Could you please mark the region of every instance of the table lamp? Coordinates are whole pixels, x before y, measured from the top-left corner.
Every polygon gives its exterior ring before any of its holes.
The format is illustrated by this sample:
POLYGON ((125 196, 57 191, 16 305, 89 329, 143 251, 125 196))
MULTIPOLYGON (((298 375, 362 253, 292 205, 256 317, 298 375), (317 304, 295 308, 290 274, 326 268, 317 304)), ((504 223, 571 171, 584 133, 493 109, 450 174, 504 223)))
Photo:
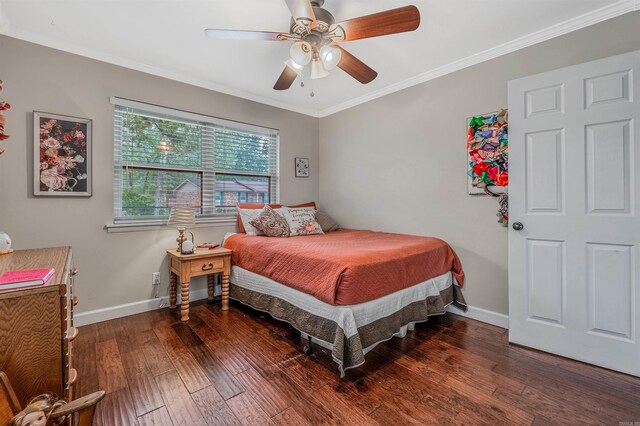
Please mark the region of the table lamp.
POLYGON ((179 234, 178 238, 176 240, 178 243, 177 253, 178 252, 182 253, 182 247, 183 243, 186 239, 184 235, 185 231, 187 227, 195 225, 195 210, 191 207, 173 207, 171 210, 169 220, 167 224, 169 226, 177 227, 179 234))

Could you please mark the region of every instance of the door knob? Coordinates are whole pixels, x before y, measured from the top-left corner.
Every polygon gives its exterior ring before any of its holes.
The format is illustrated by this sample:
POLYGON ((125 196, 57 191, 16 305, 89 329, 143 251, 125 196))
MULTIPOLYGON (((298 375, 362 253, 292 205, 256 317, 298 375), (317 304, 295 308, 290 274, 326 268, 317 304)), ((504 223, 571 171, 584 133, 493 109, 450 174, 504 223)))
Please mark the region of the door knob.
POLYGON ((515 222, 512 224, 512 228, 517 231, 524 229, 524 225, 520 222, 515 222))

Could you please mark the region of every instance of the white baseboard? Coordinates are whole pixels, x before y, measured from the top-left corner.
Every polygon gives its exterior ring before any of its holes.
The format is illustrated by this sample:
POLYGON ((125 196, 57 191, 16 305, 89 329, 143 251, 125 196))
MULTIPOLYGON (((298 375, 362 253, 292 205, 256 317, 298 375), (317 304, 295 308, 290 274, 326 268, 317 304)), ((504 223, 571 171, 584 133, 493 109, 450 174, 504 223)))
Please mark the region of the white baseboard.
MULTIPOLYGON (((159 298, 140 301, 81 313, 74 315, 74 326, 82 326, 145 312, 154 310, 169 306, 169 297, 165 296, 159 298)), ((204 288, 190 292, 189 299, 191 301, 206 299, 208 296, 208 289, 204 288)), ((180 303, 180 294, 178 294, 178 303, 180 303)))
MULTIPOLYGON (((80 313, 74 315, 74 325, 78 326, 82 326, 127 316, 159 309, 169 305, 169 297, 165 296, 159 298, 146 300, 80 313)), ((447 311, 452 313, 507 329, 508 329, 508 316, 503 314, 471 306, 469 306, 466 313, 451 305, 447 307, 447 311)), ((201 300, 208 298, 208 290, 205 288, 190 292, 189 301, 201 300)), ((219 294, 219 289, 216 287, 216 294, 219 294)), ((178 303, 180 303, 180 293, 178 296, 178 303)))
POLYGON ((508 315, 503 314, 471 306, 469 306, 466 313, 450 304, 446 311, 472 319, 507 329, 509 328, 509 319, 508 315))

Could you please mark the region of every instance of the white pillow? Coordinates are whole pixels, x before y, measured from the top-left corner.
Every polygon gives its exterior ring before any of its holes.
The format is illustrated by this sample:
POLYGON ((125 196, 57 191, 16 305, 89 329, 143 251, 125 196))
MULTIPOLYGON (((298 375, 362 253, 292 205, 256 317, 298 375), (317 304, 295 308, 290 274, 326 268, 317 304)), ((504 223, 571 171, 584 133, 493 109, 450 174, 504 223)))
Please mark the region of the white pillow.
POLYGON ((277 210, 286 220, 290 229, 290 236, 308 235, 319 234, 323 234, 322 228, 316 219, 316 209, 313 207, 309 207, 293 208, 283 207, 277 210))
POLYGON ((264 233, 256 228, 250 224, 250 221, 257 219, 263 210, 264 209, 242 209, 237 207, 238 212, 247 235, 264 235, 264 233))

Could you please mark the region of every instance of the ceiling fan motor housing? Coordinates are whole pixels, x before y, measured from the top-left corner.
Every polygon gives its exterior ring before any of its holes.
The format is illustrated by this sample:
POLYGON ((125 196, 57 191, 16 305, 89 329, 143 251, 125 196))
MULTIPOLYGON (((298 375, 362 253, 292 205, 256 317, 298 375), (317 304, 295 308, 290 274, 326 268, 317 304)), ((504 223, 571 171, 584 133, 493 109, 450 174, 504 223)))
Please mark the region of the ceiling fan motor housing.
POLYGON ((320 7, 313 7, 314 13, 316 17, 317 24, 316 30, 324 33, 328 31, 330 27, 335 23, 335 19, 331 13, 324 9, 320 7))
MULTIPOLYGON (((330 27, 335 23, 335 19, 331 13, 321 7, 325 0, 317 0, 311 2, 317 25, 313 30, 322 33, 328 32, 330 27)), ((305 20, 296 20, 292 17, 291 22, 290 33, 302 36, 308 31, 310 22, 305 20)))

